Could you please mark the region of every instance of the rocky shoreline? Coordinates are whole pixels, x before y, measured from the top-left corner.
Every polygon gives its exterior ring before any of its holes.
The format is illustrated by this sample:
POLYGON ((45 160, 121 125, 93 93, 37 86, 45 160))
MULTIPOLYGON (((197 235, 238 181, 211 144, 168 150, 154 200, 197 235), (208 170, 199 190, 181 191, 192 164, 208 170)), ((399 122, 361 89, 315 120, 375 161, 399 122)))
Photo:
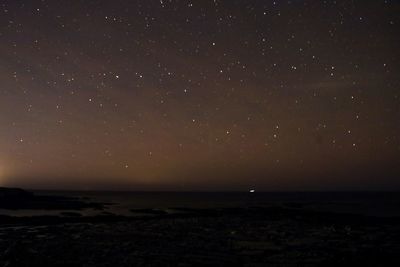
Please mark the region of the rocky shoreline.
POLYGON ((171 207, 167 209, 147 208, 130 209, 131 216, 116 215, 106 210, 106 203, 97 203, 80 198, 57 196, 41 196, 19 189, 0 188, 0 208, 7 209, 60 210, 59 215, 15 217, 0 214, 0 266, 150 266, 333 266, 344 265, 367 266, 396 266, 400 264, 400 217, 378 217, 362 215, 315 211, 304 209, 301 203, 280 206, 235 208, 203 208, 171 207), (81 212, 86 209, 96 209, 100 212, 95 216, 82 216, 81 212))
POLYGON ((130 217, 109 215, 90 217, 61 217, 51 216, 24 218, 9 218, 8 224, 1 217, 0 234, 0 266, 334 266, 348 264, 359 266, 385 266, 399 264, 400 241, 400 218, 383 218, 344 214, 313 212, 287 208, 254 208, 233 209, 198 209, 176 208, 180 212, 168 214, 150 210, 140 210, 149 214, 142 217, 130 217))

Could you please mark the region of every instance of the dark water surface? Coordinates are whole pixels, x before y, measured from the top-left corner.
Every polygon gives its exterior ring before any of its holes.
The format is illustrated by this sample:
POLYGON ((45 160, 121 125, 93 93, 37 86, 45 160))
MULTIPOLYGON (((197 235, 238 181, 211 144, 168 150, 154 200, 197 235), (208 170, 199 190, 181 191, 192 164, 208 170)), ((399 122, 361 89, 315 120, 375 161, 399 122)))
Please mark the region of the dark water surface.
MULTIPOLYGON (((253 193, 243 192, 124 192, 84 191, 35 191, 35 194, 42 195, 61 195, 82 198, 96 202, 113 203, 106 206, 106 211, 116 214, 127 215, 132 215, 131 209, 140 209, 147 208, 168 210, 174 208, 230 208, 259 207, 280 206, 301 209, 307 209, 319 211, 329 211, 343 213, 350 213, 377 216, 400 216, 400 196, 399 192, 257 192, 253 193)), ((18 216, 45 214, 57 214, 59 211, 31 211, 27 210, 11 211, 0 210, 0 214, 10 214, 18 216)), ((86 210, 82 212, 85 215, 94 215, 99 211, 86 210)))

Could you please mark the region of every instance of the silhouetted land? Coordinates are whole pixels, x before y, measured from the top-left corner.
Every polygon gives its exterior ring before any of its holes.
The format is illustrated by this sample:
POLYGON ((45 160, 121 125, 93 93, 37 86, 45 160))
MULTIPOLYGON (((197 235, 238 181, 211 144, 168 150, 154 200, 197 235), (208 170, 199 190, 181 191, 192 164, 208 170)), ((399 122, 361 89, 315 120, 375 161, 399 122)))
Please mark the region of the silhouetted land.
POLYGON ((80 210, 90 208, 98 209, 102 209, 103 207, 102 203, 86 202, 75 198, 60 196, 46 196, 36 195, 31 192, 16 188, 0 188, 0 209, 9 209, 13 210, 22 209, 28 209, 51 210, 69 210, 67 209, 80 210))
MULTIPOLYGON (((144 216, 118 216, 105 212, 98 216, 80 216, 79 210, 85 205, 101 205, 93 203, 88 204, 79 199, 61 198, 55 197, 56 202, 72 202, 78 212, 66 211, 65 216, 0 217, 0 266, 341 266, 345 265, 358 266, 400 266, 400 217, 380 217, 305 210, 300 203, 289 203, 283 206, 269 207, 218 208, 205 208, 171 207, 166 211, 158 209, 132 209, 132 213, 144 216)), ((24 205, 37 207, 37 204, 27 204, 26 199, 43 203, 45 198, 18 190, 1 193, 1 199, 22 197, 24 205)))

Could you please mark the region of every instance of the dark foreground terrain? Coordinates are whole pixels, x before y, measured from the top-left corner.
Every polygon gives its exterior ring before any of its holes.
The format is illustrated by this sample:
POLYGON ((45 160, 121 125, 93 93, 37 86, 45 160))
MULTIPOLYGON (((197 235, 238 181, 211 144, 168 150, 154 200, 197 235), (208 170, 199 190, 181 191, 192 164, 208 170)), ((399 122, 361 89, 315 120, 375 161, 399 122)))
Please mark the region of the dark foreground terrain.
POLYGON ((144 215, 138 217, 116 216, 109 214, 94 217, 69 215, 63 217, 49 216, 27 217, 20 218, 5 216, 0 217, 0 266, 348 266, 400 266, 400 218, 382 218, 367 216, 307 211, 295 207, 197 209, 183 208, 170 209, 168 213, 157 210, 146 209, 134 210, 144 215))

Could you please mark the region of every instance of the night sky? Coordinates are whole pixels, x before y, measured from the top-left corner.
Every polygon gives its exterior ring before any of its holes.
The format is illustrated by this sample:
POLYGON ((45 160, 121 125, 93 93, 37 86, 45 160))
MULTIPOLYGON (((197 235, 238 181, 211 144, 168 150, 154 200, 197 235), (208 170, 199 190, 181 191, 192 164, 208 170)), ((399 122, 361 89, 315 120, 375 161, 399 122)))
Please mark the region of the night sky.
POLYGON ((205 0, 191 1, 51 0, 33 1, 1 0, 0 5, 0 186, 19 186, 27 188, 148 190, 283 190, 400 189, 400 1, 317 1, 205 0))

